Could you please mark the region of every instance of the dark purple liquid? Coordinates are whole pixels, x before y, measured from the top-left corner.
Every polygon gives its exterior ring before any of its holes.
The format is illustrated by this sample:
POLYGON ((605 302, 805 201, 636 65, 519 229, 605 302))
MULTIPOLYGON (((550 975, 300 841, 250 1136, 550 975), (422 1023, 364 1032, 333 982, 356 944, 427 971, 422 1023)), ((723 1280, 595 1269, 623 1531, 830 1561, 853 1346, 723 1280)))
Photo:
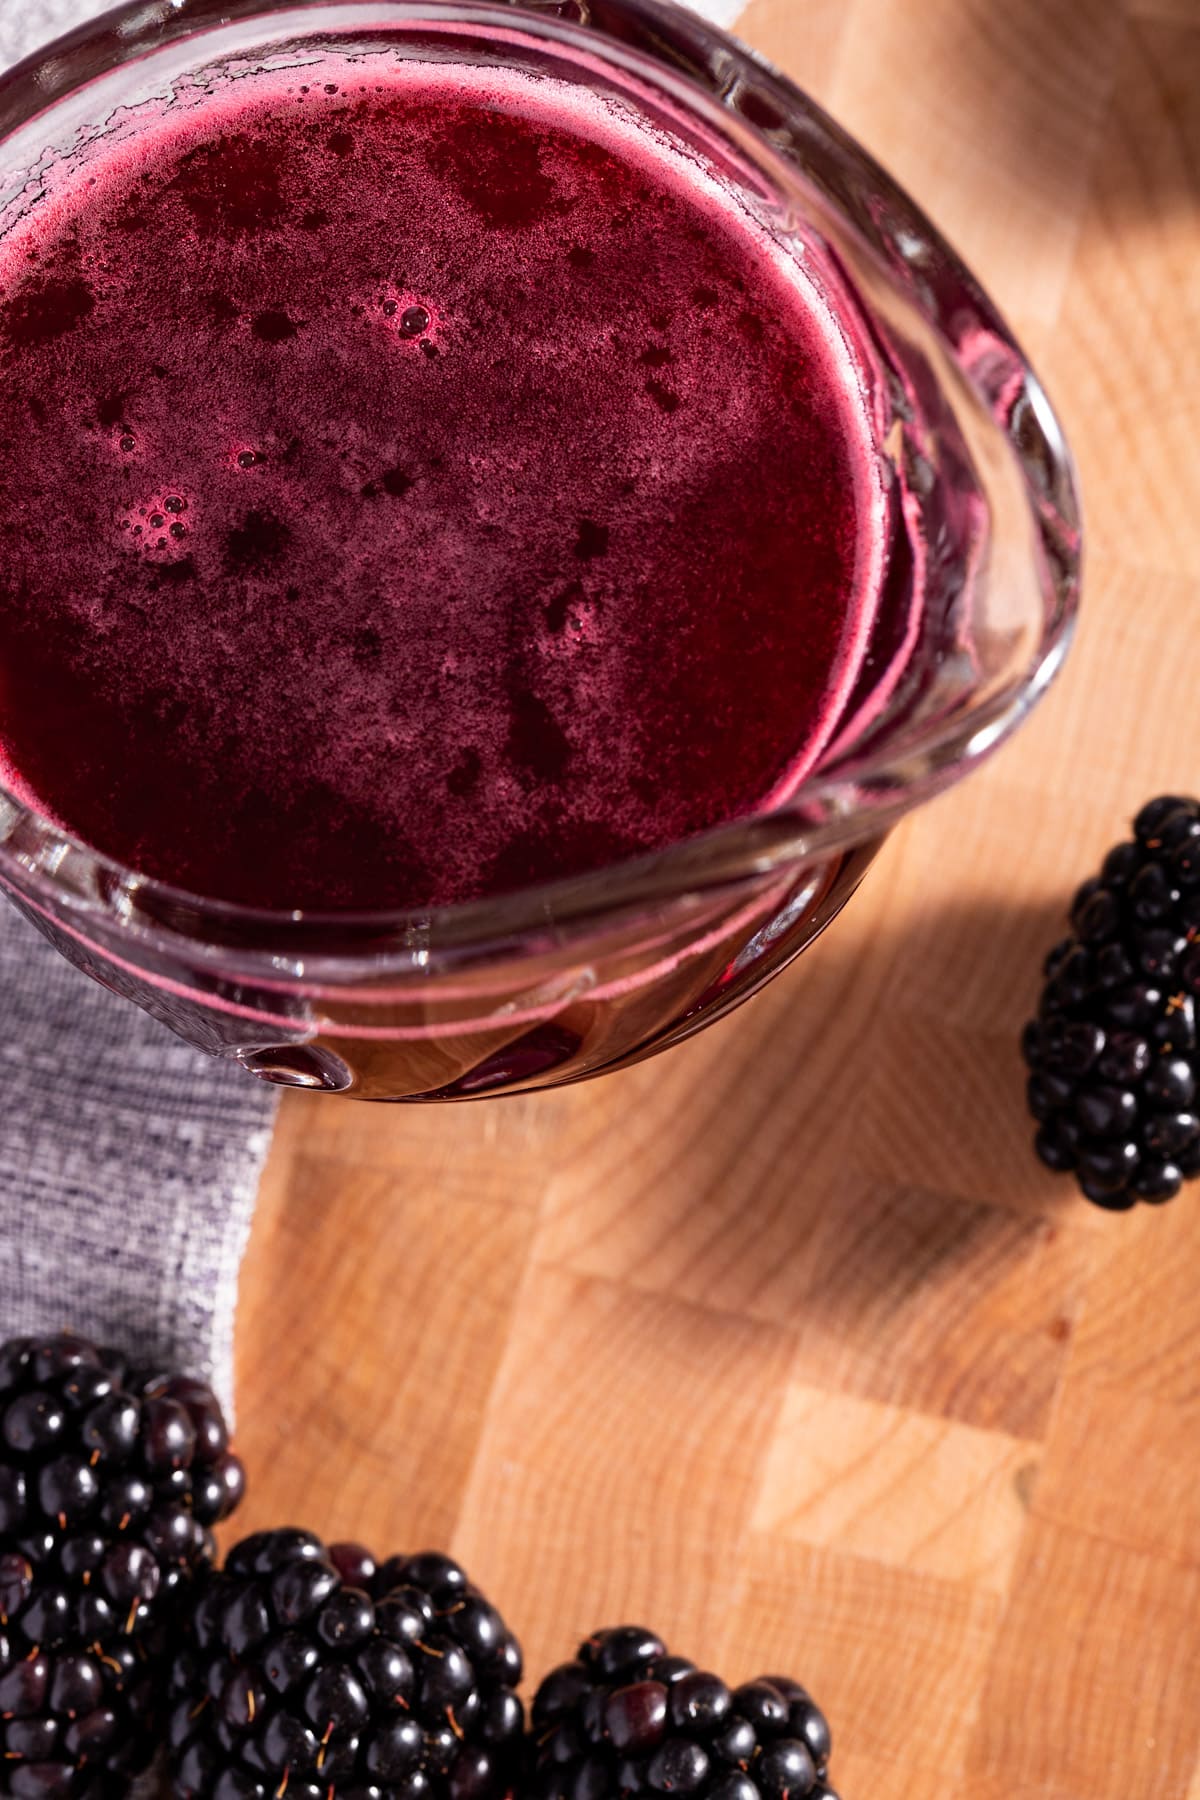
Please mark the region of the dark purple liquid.
POLYGON ((849 367, 807 287, 685 158, 558 89, 510 76, 490 88, 464 71, 403 71, 372 57, 238 83, 237 92, 161 118, 79 169, 0 246, 0 736, 10 783, 93 846, 146 873, 214 897, 267 906, 337 909, 446 903, 583 871, 754 811, 813 760, 853 672, 865 625, 864 433, 849 367))

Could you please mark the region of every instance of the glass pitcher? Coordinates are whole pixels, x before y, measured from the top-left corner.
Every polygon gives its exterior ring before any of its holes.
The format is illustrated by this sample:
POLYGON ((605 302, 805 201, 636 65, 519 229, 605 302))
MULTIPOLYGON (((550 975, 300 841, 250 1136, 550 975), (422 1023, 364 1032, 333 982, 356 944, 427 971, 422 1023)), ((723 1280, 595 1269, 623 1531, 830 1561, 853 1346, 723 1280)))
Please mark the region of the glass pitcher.
POLYGON ((136 129, 137 104, 327 52, 490 61, 579 84, 636 110, 688 147, 822 288, 862 368, 885 511, 882 595, 865 660, 818 761, 796 790, 761 814, 579 878, 436 910, 328 915, 252 910, 177 891, 103 857, 0 789, 0 883, 70 961, 198 1046, 268 1082, 392 1101, 468 1099, 580 1080, 649 1056, 730 1012, 811 943, 855 892, 884 836, 901 817, 968 773, 1018 726, 1058 670, 1070 639, 1078 598, 1081 523, 1070 456, 1041 386, 990 300, 915 204, 815 103, 726 34, 664 0, 371 0, 299 5, 267 0, 139 0, 88 25, 0 78, 0 232, 40 186, 103 134, 136 129))

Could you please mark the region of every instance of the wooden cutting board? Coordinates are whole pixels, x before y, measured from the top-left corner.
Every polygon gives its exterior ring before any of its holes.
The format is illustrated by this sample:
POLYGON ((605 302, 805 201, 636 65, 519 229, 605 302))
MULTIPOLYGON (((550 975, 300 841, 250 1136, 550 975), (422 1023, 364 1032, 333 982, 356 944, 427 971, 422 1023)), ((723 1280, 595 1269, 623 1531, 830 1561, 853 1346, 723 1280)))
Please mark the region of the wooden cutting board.
POLYGON ((255 1477, 244 1526, 290 1521, 392 1547, 451 1546, 519 1628, 534 1672, 565 1656, 589 1628, 632 1618, 734 1678, 782 1667, 811 1685, 835 1722, 835 1783, 847 1800, 1200 1800, 1200 1190, 1162 1211, 1096 1214, 1032 1160, 1016 1039, 1069 894, 1145 796, 1200 783, 1200 9, 1183 0, 754 0, 740 30, 833 109, 927 205, 1011 315, 1061 407, 1080 460, 1091 527, 1084 629, 1065 678, 1029 728, 985 773, 896 833, 857 900, 821 945, 738 1016, 664 1058, 572 1091, 449 1109, 377 1108, 293 1095, 284 1106, 245 1274, 239 1329, 241 1438, 255 1477))

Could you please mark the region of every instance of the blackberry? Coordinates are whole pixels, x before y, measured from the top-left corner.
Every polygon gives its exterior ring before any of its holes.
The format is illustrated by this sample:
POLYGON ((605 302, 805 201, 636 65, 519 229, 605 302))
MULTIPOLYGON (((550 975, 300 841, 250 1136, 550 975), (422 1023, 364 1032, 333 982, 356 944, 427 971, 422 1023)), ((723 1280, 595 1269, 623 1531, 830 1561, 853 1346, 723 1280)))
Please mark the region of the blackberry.
POLYGON ((1071 912, 1072 935, 1050 952, 1039 1016, 1024 1029, 1023 1050, 1029 1067, 1028 1104, 1039 1129, 1035 1142, 1040 1159, 1053 1170, 1073 1172, 1086 1198, 1107 1210, 1130 1210, 1139 1200, 1156 1205, 1174 1198, 1185 1179, 1200 1174, 1200 1060, 1196 1020, 1200 997, 1200 801, 1163 795, 1144 806, 1134 822, 1134 839, 1110 850, 1099 875, 1078 889, 1071 912))
POLYGON ((210 1527, 233 1511, 244 1487, 241 1465, 229 1450, 221 1408, 208 1386, 184 1377, 130 1375, 123 1357, 65 1332, 51 1337, 13 1339, 0 1346, 0 1761, 3 1791, 19 1800, 103 1800, 126 1793, 130 1776, 148 1765, 154 1754, 166 1673, 164 1651, 183 1592, 214 1550, 210 1527))
POLYGON ((719 1677, 669 1654, 660 1637, 639 1627, 623 1626, 595 1633, 581 1645, 576 1660, 557 1667, 544 1679, 533 1701, 527 1780, 531 1800, 617 1800, 621 1796, 677 1795, 704 1800, 837 1800, 826 1779, 832 1739, 827 1721, 806 1691, 789 1677, 770 1675, 732 1689, 719 1677))
POLYGON ((209 1571, 195 1597, 171 1672, 168 1744, 174 1794, 187 1800, 484 1800, 507 1794, 520 1767, 524 1710, 515 1692, 523 1671, 519 1645, 499 1614, 450 1558, 431 1553, 379 1562, 358 1544, 330 1545, 304 1530, 276 1530, 251 1536, 232 1549, 221 1572, 209 1571))

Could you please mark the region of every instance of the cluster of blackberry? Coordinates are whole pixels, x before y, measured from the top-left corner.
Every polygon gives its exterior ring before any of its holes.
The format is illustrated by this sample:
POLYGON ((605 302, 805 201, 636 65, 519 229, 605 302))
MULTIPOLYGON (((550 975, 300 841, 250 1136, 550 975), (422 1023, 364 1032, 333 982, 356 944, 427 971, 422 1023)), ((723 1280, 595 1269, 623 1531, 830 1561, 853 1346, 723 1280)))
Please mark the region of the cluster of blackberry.
POLYGON ((277 1530, 249 1537, 230 1552, 223 1571, 210 1573, 191 1613, 169 1677, 173 1705, 167 1730, 175 1792, 183 1800, 263 1800, 286 1793, 288 1800, 377 1800, 486 1800, 511 1791, 520 1770, 525 1714, 515 1691, 522 1674, 521 1648, 499 1614, 450 1558, 432 1553, 378 1563, 358 1544, 326 1545, 307 1531, 277 1530))
POLYGON ((19 1800, 111 1800, 154 1757, 164 1657, 172 1624, 199 1569, 213 1558, 211 1527, 230 1514, 243 1493, 243 1467, 230 1451, 220 1406, 207 1385, 183 1378, 132 1374, 119 1354, 66 1334, 39 1339, 17 1338, 0 1347, 0 1752, 7 1790, 19 1800))
POLYGON ((786 1676, 766 1676, 732 1689, 721 1679, 670 1653, 654 1632, 627 1626, 596 1633, 580 1646, 576 1660, 554 1669, 540 1686, 532 1707, 531 1800, 613 1800, 617 1796, 678 1795, 703 1800, 837 1800, 825 1781, 832 1742, 826 1719, 803 1688, 786 1676))
POLYGON ((1113 848, 1098 875, 1078 890, 1071 913, 1072 934, 1050 953, 1039 1016, 1026 1027, 1023 1046, 1029 1069, 1028 1101, 1039 1127, 1035 1148, 1051 1169, 1073 1172, 1086 1198, 1109 1210, 1127 1210, 1140 1201, 1156 1204, 1173 1199, 1186 1179, 1200 1174, 1200 1071, 1196 1011, 1200 993, 1200 802, 1166 795, 1143 806, 1134 823, 1134 838, 1113 848))
POLYGON ((626 1627, 598 1634, 539 1688, 529 1735, 518 1694, 523 1662, 516 1636, 456 1562, 436 1552, 379 1561, 360 1544, 326 1544, 305 1530, 274 1530, 245 1538, 217 1569, 211 1528, 235 1510, 245 1483, 217 1401, 206 1384, 178 1376, 131 1374, 120 1355, 67 1334, 0 1345, 0 1789, 15 1800, 121 1800, 163 1747, 176 1800, 506 1800, 607 1800, 674 1790, 700 1800, 836 1800, 826 1783, 829 1726, 802 1688, 779 1676, 734 1689, 668 1653, 654 1634, 626 1627))

